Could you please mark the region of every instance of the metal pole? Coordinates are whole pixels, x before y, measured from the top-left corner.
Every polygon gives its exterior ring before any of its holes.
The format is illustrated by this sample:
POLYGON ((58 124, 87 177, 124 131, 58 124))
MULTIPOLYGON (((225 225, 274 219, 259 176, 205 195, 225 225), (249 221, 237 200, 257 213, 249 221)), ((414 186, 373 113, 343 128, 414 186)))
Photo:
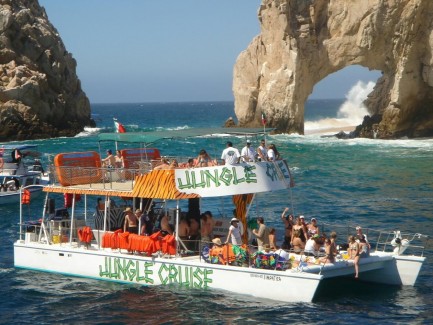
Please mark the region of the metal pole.
MULTIPOLYGON (((75 201, 76 195, 74 192, 72 200, 71 222, 70 227, 70 234, 69 243, 72 247, 73 234, 74 224, 75 204, 75 201)), ((61 238, 62 240, 62 234, 60 234, 61 238)))

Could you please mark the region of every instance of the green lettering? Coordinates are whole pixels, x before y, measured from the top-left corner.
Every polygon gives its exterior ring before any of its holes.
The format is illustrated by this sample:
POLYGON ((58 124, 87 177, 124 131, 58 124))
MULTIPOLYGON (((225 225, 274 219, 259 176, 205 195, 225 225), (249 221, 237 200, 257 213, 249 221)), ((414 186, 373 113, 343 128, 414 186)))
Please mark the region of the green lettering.
POLYGON ((170 265, 169 270, 169 282, 172 283, 178 283, 179 281, 177 279, 178 274, 178 270, 175 265, 170 265))
POLYGON ((231 182, 233 177, 229 168, 225 167, 222 170, 220 177, 221 182, 228 186, 231 182))
POLYGON ((190 172, 189 171, 185 171, 186 184, 182 184, 182 179, 180 178, 177 179, 178 184, 178 188, 181 189, 188 189, 192 187, 191 182, 190 176, 190 172))
POLYGON ((236 185, 240 184, 241 183, 245 182, 245 178, 241 177, 243 178, 238 178, 237 175, 236 168, 234 167, 232 168, 233 174, 233 184, 236 185))
POLYGON ((150 283, 153 284, 154 282, 153 278, 149 276, 153 274, 153 270, 150 268, 155 264, 151 262, 144 262, 145 269, 144 272, 144 279, 146 283, 150 283))
POLYGON ((194 277, 197 281, 198 282, 194 281, 193 286, 195 288, 202 288, 203 283, 201 275, 204 273, 202 272, 200 268, 196 268, 196 270, 194 272, 194 277))
POLYGON ((206 184, 205 183, 204 179, 204 175, 202 171, 200 173, 200 183, 198 183, 196 177, 196 173, 194 172, 192 172, 192 180, 193 188, 197 188, 199 187, 204 188, 206 184))
POLYGON ((211 186, 211 182, 217 187, 221 186, 220 185, 220 182, 218 176, 218 169, 215 169, 213 170, 214 174, 207 170, 203 172, 204 176, 206 176, 206 186, 209 187, 211 186))
POLYGON ((204 268, 204 273, 203 288, 209 288, 208 283, 212 283, 213 282, 211 278, 207 275, 209 275, 213 274, 213 270, 205 269, 204 268))
POLYGON ((163 263, 162 263, 159 269, 158 274, 160 280, 163 285, 167 284, 169 278, 162 273, 165 272, 166 272, 170 269, 163 263))

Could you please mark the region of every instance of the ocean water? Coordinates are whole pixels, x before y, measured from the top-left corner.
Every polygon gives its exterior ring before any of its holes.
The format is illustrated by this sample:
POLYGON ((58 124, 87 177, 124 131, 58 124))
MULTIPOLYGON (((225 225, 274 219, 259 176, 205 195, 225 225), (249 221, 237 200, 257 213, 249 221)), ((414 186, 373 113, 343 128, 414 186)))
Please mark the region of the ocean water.
MULTIPOLYGON (((173 324, 187 323, 192 324, 346 324, 351 323, 374 324, 433 324, 433 258, 431 237, 424 239, 426 260, 415 287, 399 287, 367 284, 349 279, 330 280, 327 288, 321 288, 315 302, 290 304, 242 296, 215 290, 190 290, 174 286, 160 287, 131 286, 17 269, 13 265, 13 242, 17 238, 19 214, 19 206, 1 206, 0 214, 0 324, 140 324, 144 323, 173 324)), ((335 138, 323 138, 320 131, 334 127, 352 125, 359 116, 360 105, 349 97, 345 99, 308 101, 306 110, 308 136, 290 135, 265 136, 274 143, 289 163, 297 185, 291 190, 258 196, 259 203, 252 208, 252 214, 261 214, 268 225, 276 228, 278 240, 282 241, 283 231, 280 215, 285 206, 293 208, 295 214, 304 214, 307 218, 316 217, 320 223, 327 223, 326 230, 332 230, 334 225, 350 226, 361 225, 365 228, 419 232, 430 236, 433 223, 433 139, 370 140, 366 139, 339 140, 335 138), (339 109, 346 107, 344 115, 339 109)), ((220 127, 229 116, 234 117, 232 102, 197 103, 93 104, 92 109, 98 128, 88 129, 77 137, 30 141, 38 144, 45 163, 58 152, 92 150, 103 152, 114 145, 97 142, 97 132, 114 132, 113 116, 130 131, 178 129, 193 127, 220 127)), ((163 153, 195 157, 201 148, 206 148, 212 157, 219 158, 227 138, 220 137, 177 140, 155 144, 163 153)), ((42 196, 32 202, 31 208, 24 211, 24 215, 37 218, 42 210, 42 196)), ((227 212, 214 202, 204 202, 217 216, 231 213, 230 201, 225 202, 227 212)), ((229 137, 239 149, 244 145, 245 137, 229 137)), ((339 233, 339 242, 345 242, 346 233, 339 233)), ((251 138, 256 146, 259 139, 251 138)))

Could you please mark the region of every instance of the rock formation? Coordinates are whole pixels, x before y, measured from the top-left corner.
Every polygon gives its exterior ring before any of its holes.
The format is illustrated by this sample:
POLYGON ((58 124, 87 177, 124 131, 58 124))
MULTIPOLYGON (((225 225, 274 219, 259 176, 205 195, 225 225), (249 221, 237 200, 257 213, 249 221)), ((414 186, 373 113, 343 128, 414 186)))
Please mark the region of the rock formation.
POLYGON ((90 103, 82 89, 76 74, 76 63, 71 54, 67 52, 56 30, 49 22, 45 10, 39 6, 38 1, 32 0, 0 0, 0 125, 0 140, 18 140, 64 136, 72 136, 82 131, 84 126, 93 124, 90 115, 90 103))
POLYGON ((261 112, 266 113, 269 125, 277 128, 279 132, 297 133, 304 134, 304 103, 312 92, 314 85, 327 76, 350 65, 360 65, 367 68, 381 71, 382 75, 365 103, 372 118, 356 130, 359 136, 384 138, 433 136, 433 0, 427 0, 278 0, 262 0, 258 15, 262 33, 254 39, 245 51, 239 55, 234 70, 233 88, 235 99, 235 113, 241 126, 259 126, 261 112))

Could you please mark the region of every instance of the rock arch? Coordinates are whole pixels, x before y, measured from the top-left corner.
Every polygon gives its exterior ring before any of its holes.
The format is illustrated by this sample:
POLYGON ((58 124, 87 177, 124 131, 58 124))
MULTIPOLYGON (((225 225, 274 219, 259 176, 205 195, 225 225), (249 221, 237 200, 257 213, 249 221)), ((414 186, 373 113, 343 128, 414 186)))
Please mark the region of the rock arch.
POLYGON ((388 138, 403 136, 416 137, 433 135, 433 26, 430 21, 433 14, 433 0, 377 0, 373 1, 355 0, 351 1, 341 0, 262 0, 258 15, 262 31, 239 56, 234 68, 233 89, 235 100, 235 112, 241 126, 259 126, 262 111, 266 113, 269 125, 277 128, 279 132, 297 133, 304 134, 304 104, 313 89, 314 85, 327 76, 347 66, 357 64, 367 68, 382 71, 382 77, 378 80, 375 88, 365 103, 374 119, 365 119, 365 124, 357 129, 360 136, 372 137, 372 126, 377 130, 377 137, 388 138), (373 126, 367 121, 375 121, 373 126))

